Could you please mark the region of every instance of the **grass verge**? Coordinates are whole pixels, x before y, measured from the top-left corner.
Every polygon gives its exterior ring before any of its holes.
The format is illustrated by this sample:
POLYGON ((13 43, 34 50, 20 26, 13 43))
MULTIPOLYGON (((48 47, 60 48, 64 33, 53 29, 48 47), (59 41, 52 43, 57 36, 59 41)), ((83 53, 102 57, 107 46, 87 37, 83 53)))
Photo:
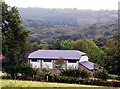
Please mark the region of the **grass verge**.
POLYGON ((2 89, 9 89, 7 88, 12 89, 120 89, 120 88, 107 87, 99 86, 85 85, 76 84, 72 84, 58 83, 44 82, 30 81, 15 80, 4 80, 6 79, 2 80, 2 89))

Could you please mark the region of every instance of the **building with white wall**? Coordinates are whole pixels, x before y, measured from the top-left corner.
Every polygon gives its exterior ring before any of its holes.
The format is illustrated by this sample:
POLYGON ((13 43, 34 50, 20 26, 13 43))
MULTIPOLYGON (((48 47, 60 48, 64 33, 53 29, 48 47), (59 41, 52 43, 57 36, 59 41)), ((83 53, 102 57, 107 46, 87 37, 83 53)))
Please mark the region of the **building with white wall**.
POLYGON ((89 63, 89 59, 86 53, 76 50, 37 50, 37 51, 30 53, 28 57, 29 61, 29 62, 32 66, 34 68, 43 68, 52 69, 56 69, 56 65, 55 63, 58 59, 61 60, 59 59, 63 60, 62 59, 64 60, 64 64, 63 68, 65 69, 74 68, 80 68, 82 67, 78 67, 82 65, 84 67, 89 70, 94 70, 94 63, 90 62, 89 63))

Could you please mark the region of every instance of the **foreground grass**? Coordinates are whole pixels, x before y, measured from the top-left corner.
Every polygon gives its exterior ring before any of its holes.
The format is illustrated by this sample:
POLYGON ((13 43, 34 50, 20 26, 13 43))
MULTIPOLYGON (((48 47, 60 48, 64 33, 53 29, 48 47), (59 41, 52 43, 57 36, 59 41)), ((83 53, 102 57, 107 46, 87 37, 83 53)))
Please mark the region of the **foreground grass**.
POLYGON ((95 86, 87 85, 72 84, 59 83, 41 82, 33 81, 29 81, 15 80, 2 80, 2 87, 5 87, 2 89, 8 89, 9 86, 9 89, 15 89, 15 88, 18 89, 25 89, 23 88, 27 89, 25 88, 30 89, 30 87, 35 87, 33 88, 37 87, 35 88, 40 87, 42 87, 39 89, 43 88, 41 89, 54 89, 52 88, 58 89, 56 88, 63 89, 75 89, 73 88, 82 89, 120 89, 120 88, 106 87, 95 86), (12 88, 13 86, 14 88, 12 88))

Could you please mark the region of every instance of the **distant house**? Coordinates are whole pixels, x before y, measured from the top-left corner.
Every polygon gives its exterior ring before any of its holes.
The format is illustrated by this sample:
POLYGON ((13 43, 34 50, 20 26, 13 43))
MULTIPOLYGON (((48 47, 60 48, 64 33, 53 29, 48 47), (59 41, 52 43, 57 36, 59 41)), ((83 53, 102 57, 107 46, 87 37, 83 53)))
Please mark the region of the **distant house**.
POLYGON ((43 68, 56 69, 56 66, 55 61, 59 59, 64 59, 65 63, 63 67, 64 69, 75 68, 84 69, 90 72, 94 70, 94 63, 90 62, 88 57, 86 53, 76 50, 37 50, 37 51, 30 53, 28 57, 29 61, 29 62, 32 66, 34 68, 41 68, 41 69, 43 68))

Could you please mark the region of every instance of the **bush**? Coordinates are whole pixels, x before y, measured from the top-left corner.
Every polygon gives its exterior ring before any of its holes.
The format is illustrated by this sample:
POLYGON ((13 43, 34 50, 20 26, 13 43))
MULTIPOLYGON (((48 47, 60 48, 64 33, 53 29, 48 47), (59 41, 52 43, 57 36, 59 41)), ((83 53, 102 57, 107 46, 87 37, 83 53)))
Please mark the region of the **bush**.
POLYGON ((101 79, 102 80, 106 80, 108 78, 108 74, 107 71, 103 70, 99 71, 96 71, 94 75, 95 77, 101 79))
POLYGON ((34 77, 34 80, 39 81, 44 80, 42 79, 43 75, 40 71, 39 72, 37 68, 36 73, 34 77))
POLYGON ((7 65, 3 67, 3 72, 7 72, 6 73, 11 75, 12 78, 16 78, 18 75, 19 73, 23 78, 32 77, 34 76, 32 75, 36 75, 36 70, 33 70, 28 64, 24 63, 16 63, 18 64, 13 64, 7 65))
POLYGON ((76 69, 75 69, 69 68, 71 69, 63 70, 62 70, 60 75, 62 76, 75 77, 80 77, 80 70, 76 69))
POLYGON ((43 72, 43 78, 47 81, 52 81, 54 75, 50 72, 43 72))
POLYGON ((85 70, 81 70, 80 73, 80 77, 85 78, 89 78, 90 74, 86 71, 85 70))
POLYGON ((69 68, 71 69, 63 70, 62 70, 60 75, 63 76, 71 77, 80 78, 78 77, 84 78, 88 78, 90 76, 89 73, 84 70, 75 69, 69 68))
POLYGON ((54 75, 54 82, 63 83, 77 83, 77 78, 73 77, 62 76, 58 75, 54 75))
POLYGON ((26 76, 33 77, 31 76, 36 75, 37 70, 33 70, 28 64, 23 63, 15 66, 19 67, 18 68, 18 72, 24 76, 26 76))

